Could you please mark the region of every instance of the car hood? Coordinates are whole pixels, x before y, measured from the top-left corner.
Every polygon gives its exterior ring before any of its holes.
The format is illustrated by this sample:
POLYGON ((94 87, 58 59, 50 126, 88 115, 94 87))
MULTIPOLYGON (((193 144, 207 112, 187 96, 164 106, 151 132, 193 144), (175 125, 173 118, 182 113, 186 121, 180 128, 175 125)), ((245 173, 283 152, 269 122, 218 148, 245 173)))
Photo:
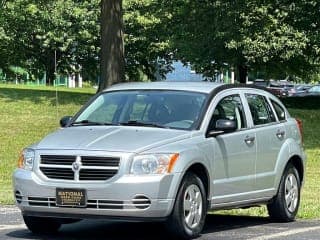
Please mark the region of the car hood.
POLYGON ((144 127, 122 126, 81 126, 77 127, 72 127, 61 129, 47 136, 37 144, 36 149, 79 150, 94 150, 116 152, 140 152, 144 151, 167 144, 185 139, 191 137, 191 132, 179 130, 144 127))

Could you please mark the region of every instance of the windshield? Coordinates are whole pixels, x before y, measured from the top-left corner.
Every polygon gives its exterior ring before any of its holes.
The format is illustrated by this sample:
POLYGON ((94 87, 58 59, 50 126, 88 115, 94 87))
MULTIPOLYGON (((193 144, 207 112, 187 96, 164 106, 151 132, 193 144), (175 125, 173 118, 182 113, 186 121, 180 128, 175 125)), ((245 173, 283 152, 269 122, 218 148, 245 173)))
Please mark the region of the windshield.
POLYGON ((121 91, 107 92, 100 95, 87 107, 80 114, 71 125, 75 126, 80 125, 120 125, 139 126, 156 127, 192 130, 196 128, 200 117, 204 107, 207 95, 203 93, 199 93, 183 91, 174 91, 140 90, 138 91, 121 91))

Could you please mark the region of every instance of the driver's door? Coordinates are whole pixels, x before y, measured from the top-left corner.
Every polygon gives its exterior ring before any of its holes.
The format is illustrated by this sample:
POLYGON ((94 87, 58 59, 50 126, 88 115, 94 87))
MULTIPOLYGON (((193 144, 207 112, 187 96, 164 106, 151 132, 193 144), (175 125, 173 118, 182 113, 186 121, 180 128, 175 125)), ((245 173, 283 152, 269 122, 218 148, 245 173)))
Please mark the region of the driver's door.
POLYGON ((215 124, 218 119, 232 120, 236 122, 237 128, 234 132, 222 134, 212 138, 212 142, 214 150, 214 155, 212 159, 213 163, 213 202, 215 208, 232 202, 236 203, 242 201, 252 198, 255 181, 255 173, 256 151, 255 135, 254 131, 247 128, 248 126, 242 101, 240 94, 233 94, 222 97, 216 106, 209 125, 209 129, 215 131, 215 124))

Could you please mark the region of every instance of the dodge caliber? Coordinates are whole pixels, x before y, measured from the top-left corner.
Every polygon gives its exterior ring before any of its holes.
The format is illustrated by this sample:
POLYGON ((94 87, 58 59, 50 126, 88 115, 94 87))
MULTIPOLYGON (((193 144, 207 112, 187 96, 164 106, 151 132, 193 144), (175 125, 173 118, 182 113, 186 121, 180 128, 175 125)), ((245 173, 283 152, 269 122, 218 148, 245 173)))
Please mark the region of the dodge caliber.
POLYGON ((292 117, 278 98, 263 89, 248 86, 207 83, 158 82, 156 83, 128 83, 115 85, 96 95, 74 116, 63 117, 60 122, 61 128, 23 150, 13 177, 13 184, 16 203, 21 210, 26 226, 34 233, 54 232, 58 230, 62 224, 71 223, 81 219, 92 218, 118 219, 126 221, 161 221, 166 223, 168 230, 182 238, 194 238, 200 235, 203 228, 208 210, 226 209, 266 205, 271 219, 277 221, 293 221, 298 211, 300 199, 300 191, 305 177, 304 172, 306 159, 302 145, 302 122, 292 117))

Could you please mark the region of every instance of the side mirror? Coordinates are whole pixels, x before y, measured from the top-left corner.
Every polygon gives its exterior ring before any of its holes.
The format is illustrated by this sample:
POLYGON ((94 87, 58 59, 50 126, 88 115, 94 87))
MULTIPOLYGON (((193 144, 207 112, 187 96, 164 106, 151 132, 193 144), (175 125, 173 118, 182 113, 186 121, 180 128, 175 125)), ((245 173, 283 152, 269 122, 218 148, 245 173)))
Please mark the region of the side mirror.
POLYGON ((63 128, 67 126, 70 122, 73 117, 71 116, 65 116, 61 118, 60 121, 60 126, 63 128))
POLYGON ((221 134, 226 133, 234 132, 237 128, 237 126, 236 121, 230 120, 220 119, 216 121, 215 129, 208 132, 207 137, 215 137, 221 134))

